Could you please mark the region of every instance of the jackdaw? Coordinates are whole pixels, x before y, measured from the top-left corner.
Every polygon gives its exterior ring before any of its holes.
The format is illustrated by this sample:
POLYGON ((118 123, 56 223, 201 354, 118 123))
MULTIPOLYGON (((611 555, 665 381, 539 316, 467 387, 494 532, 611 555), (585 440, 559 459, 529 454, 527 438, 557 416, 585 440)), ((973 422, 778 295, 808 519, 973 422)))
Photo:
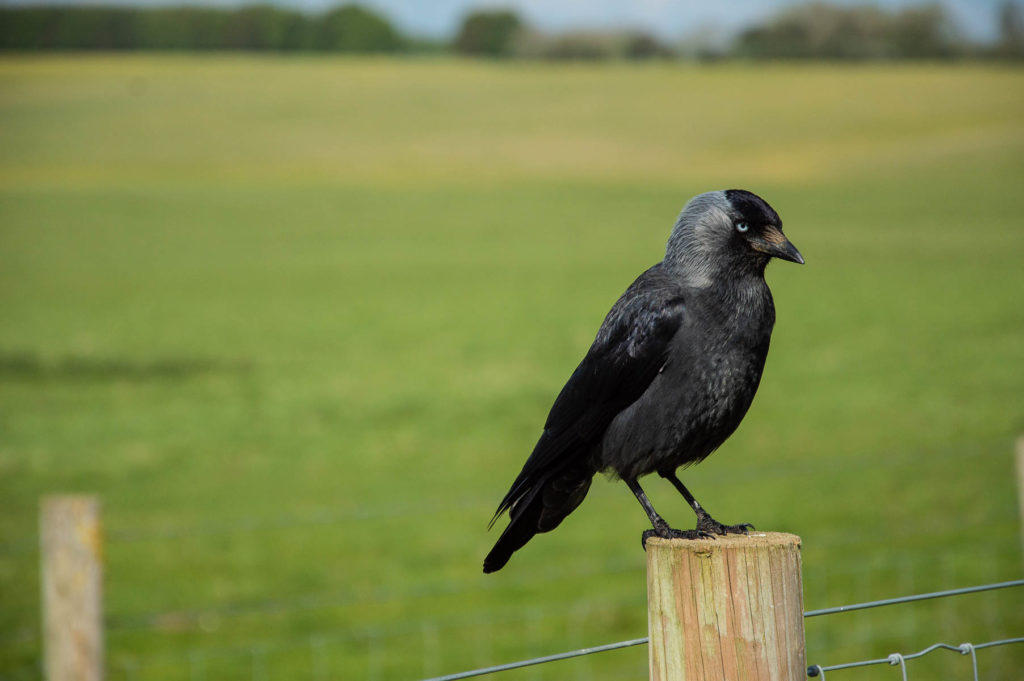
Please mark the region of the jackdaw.
POLYGON ((554 402, 537 445, 497 509, 491 524, 507 509, 511 520, 484 562, 484 573, 497 571, 537 533, 551 531, 582 502, 597 471, 620 477, 640 502, 654 527, 641 536, 693 538, 747 532, 751 524, 725 525, 713 519, 676 476, 676 469, 705 459, 734 432, 750 406, 761 377, 775 319, 773 300, 763 274, 772 257, 803 264, 803 257, 783 234, 781 218, 769 204, 751 192, 735 189, 701 194, 688 201, 675 223, 662 261, 640 275, 617 301, 599 328, 595 341, 554 402), (695 530, 674 530, 655 510, 636 480, 654 471, 673 484, 698 516, 695 530))

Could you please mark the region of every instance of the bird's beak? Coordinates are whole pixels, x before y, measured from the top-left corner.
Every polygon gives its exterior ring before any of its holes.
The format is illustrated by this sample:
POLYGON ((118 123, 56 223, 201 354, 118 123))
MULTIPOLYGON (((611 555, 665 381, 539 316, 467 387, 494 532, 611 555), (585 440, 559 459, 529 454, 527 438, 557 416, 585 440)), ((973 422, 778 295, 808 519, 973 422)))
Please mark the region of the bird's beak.
POLYGON ((765 229, 761 238, 754 239, 751 243, 754 249, 771 256, 801 264, 805 263, 804 258, 797 249, 784 235, 779 229, 770 226, 765 229))

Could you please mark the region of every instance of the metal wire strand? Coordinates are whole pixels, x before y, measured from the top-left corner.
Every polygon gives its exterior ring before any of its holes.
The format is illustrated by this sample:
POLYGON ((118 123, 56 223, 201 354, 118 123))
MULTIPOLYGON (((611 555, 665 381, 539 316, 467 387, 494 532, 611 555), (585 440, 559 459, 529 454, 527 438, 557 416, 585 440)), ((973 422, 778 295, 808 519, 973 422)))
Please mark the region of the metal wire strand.
POLYGON ((942 591, 914 595, 866 602, 816 610, 807 611, 803 614, 805 618, 897 604, 959 595, 1012 587, 1024 586, 1024 579, 942 591))
POLYGON ((630 640, 546 656, 478 669, 466 671, 448 675, 427 679, 423 681, 453 681, 478 676, 560 660, 644 644, 648 642, 648 637, 630 640))

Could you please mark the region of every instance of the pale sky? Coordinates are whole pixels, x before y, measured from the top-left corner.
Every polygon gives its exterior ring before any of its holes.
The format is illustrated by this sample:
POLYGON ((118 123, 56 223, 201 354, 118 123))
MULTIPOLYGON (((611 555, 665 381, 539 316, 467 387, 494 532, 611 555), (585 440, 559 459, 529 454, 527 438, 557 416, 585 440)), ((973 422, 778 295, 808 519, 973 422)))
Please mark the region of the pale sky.
MULTIPOLYGON (((788 5, 799 4, 802 0, 433 0, 358 0, 360 4, 377 10, 386 16, 403 32, 426 37, 447 38, 452 36, 466 13, 480 7, 501 7, 514 9, 530 26, 553 32, 576 29, 640 28, 669 40, 711 27, 727 32, 736 31, 788 5)), ((996 13, 1005 0, 942 0, 964 32, 973 39, 990 39, 996 35, 996 13)), ((173 5, 177 4, 231 6, 248 4, 242 0, 0 0, 0 5, 52 4, 73 5, 173 5)), ((352 0, 271 0, 272 4, 315 12, 339 4, 347 4, 352 0)), ((924 4, 927 0, 878 0, 873 3, 855 0, 831 0, 837 4, 857 5, 872 4, 888 7, 901 7, 924 4)))

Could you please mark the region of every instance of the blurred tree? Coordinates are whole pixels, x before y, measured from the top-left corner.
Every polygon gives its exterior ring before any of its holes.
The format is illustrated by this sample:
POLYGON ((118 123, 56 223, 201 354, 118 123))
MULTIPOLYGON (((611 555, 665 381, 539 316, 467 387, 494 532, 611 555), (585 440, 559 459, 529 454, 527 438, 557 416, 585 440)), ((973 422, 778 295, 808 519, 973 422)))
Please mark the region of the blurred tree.
POLYGON ((230 49, 259 50, 278 50, 284 47, 287 17, 295 14, 267 5, 251 5, 242 7, 231 13, 224 27, 224 38, 223 47, 230 49))
POLYGON ((315 49, 321 50, 351 52, 383 52, 396 51, 402 47, 402 39, 387 20, 361 6, 353 4, 340 7, 329 11, 315 22, 313 45, 315 49))
POLYGON ((312 42, 312 29, 313 21, 307 15, 295 12, 285 12, 281 18, 280 39, 280 49, 290 51, 310 49, 312 42))
POLYGON ((936 4, 909 8, 893 16, 892 36, 896 56, 908 58, 946 58, 955 56, 962 51, 962 45, 954 24, 944 7, 936 4))
POLYGON ((504 10, 475 11, 466 16, 455 39, 454 46, 457 52, 470 55, 481 55, 497 57, 511 55, 517 35, 523 30, 524 26, 518 15, 513 12, 504 10))
POLYGON ((908 8, 898 12, 890 12, 871 6, 856 7, 836 6, 825 3, 816 2, 784 10, 766 24, 741 33, 733 47, 737 55, 758 58, 823 58, 846 59, 913 58, 943 58, 958 55, 962 50, 961 41, 945 9, 940 4, 908 8))
POLYGON ((642 59, 671 57, 675 54, 670 48, 660 42, 653 35, 638 31, 629 33, 626 37, 623 52, 624 56, 629 59, 642 59))
POLYGON ((153 49, 211 50, 222 48, 229 16, 227 12, 220 10, 195 7, 180 7, 155 9, 151 11, 140 11, 143 40, 142 49, 153 49))
POLYGON ((4 12, 0 21, 0 45, 7 49, 90 49, 117 50, 137 48, 141 44, 139 13, 135 10, 124 8, 96 7, 71 8, 67 7, 46 7, 42 8, 12 8, 4 12))
POLYGON ((343 6, 316 18, 270 5, 250 5, 231 10, 185 6, 165 8, 82 7, 0 8, 0 49, 166 49, 203 50, 241 49, 246 50, 294 50, 311 49, 354 52, 387 52, 403 49, 405 42, 385 19, 357 5, 343 6))
POLYGON ((999 42, 997 46, 997 52, 1000 56, 1017 58, 1024 57, 1024 11, 1017 2, 1005 2, 1000 6, 998 15, 999 35, 999 42))
POLYGON ((633 30, 604 32, 588 31, 567 32, 555 35, 546 35, 532 30, 522 30, 516 36, 511 49, 511 54, 517 57, 538 59, 571 60, 643 59, 674 56, 674 52, 649 34, 633 30))

